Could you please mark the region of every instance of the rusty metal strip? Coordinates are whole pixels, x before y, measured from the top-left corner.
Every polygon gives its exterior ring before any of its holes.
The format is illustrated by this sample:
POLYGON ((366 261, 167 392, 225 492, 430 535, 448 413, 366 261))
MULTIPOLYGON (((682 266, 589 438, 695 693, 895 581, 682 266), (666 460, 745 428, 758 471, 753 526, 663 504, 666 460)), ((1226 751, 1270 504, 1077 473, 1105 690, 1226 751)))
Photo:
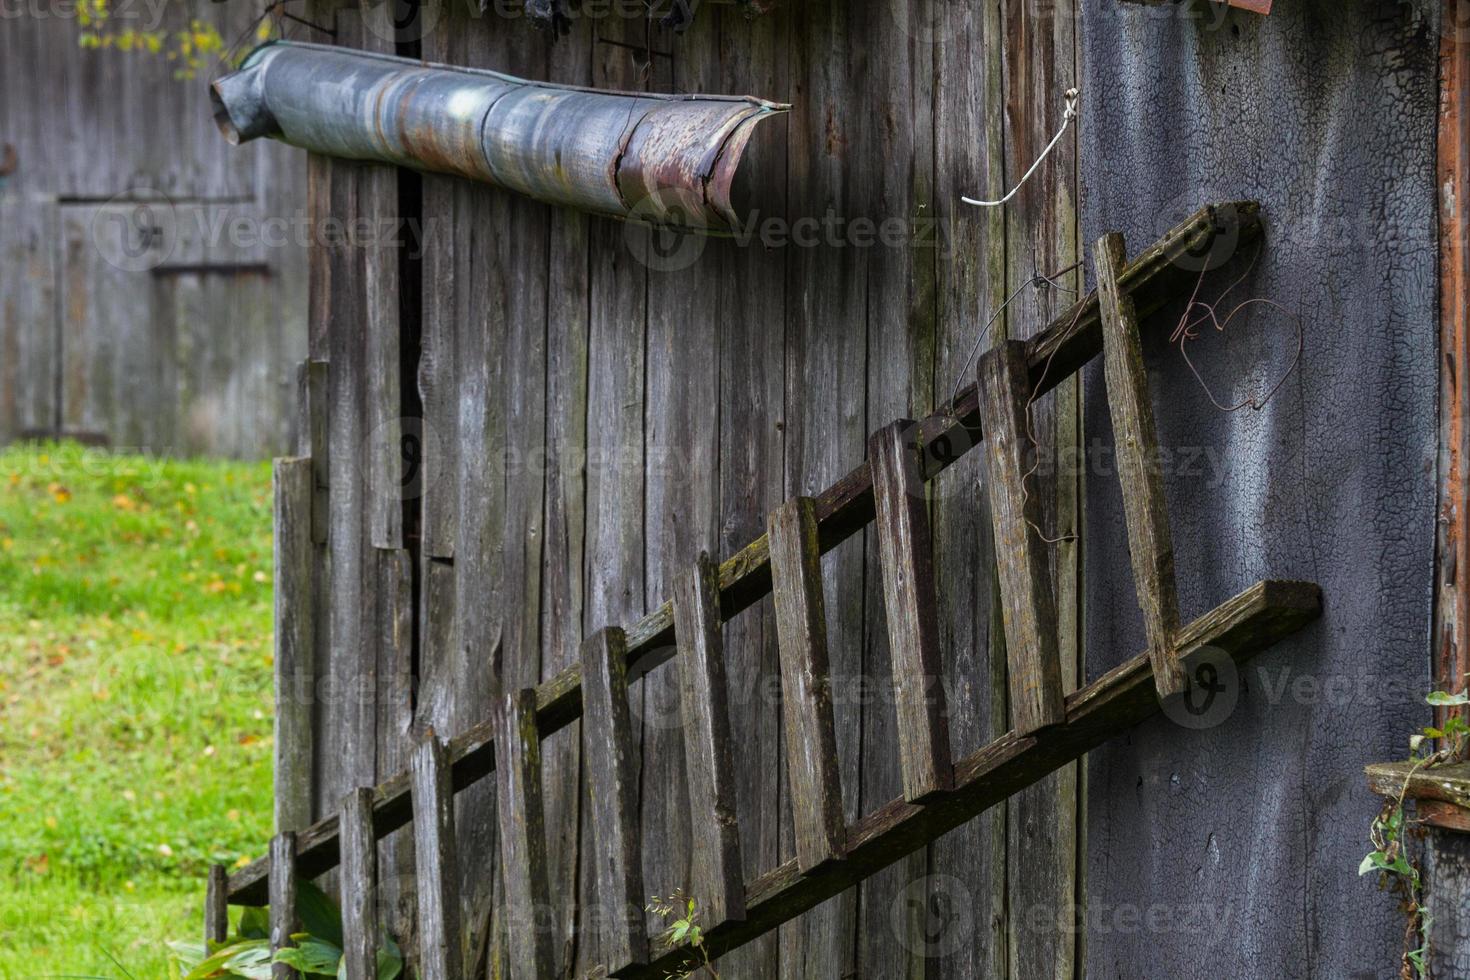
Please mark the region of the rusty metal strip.
POLYGON ((256 49, 239 70, 212 83, 216 122, 231 144, 267 136, 315 152, 348 159, 385 162, 421 170, 453 174, 507 188, 548 203, 655 224, 679 225, 718 234, 732 231, 741 223, 729 197, 738 164, 756 125, 790 107, 752 97, 612 92, 519 79, 496 72, 424 63, 380 54, 298 42, 273 42, 256 49))

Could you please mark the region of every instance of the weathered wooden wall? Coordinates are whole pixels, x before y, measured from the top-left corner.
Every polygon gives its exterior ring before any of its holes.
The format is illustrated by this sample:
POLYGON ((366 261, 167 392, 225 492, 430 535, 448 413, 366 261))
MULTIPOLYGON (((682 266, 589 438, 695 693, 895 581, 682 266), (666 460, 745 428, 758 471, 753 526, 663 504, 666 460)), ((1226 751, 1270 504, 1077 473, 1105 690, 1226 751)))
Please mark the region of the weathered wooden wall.
MULTIPOLYGON (((961 206, 960 192, 990 193, 1025 170, 1060 123, 1063 91, 1076 80, 1076 37, 1072 7, 799 3, 754 20, 733 7, 707 5, 682 37, 606 5, 553 45, 516 14, 433 5, 396 37, 401 52, 530 77, 616 88, 751 93, 796 105, 747 158, 760 213, 756 240, 668 243, 639 229, 569 213, 451 178, 422 177, 423 244, 421 309, 400 321, 364 313, 375 277, 398 274, 392 255, 320 250, 313 254, 312 357, 327 361, 325 413, 328 467, 330 583, 321 590, 320 679, 340 687, 402 668, 416 673, 412 728, 451 735, 488 716, 494 691, 538 681, 576 661, 579 638, 602 625, 627 623, 661 601, 702 548, 724 557, 764 531, 765 514, 788 495, 819 490, 864 458, 867 433, 897 417, 925 415, 975 369, 965 363, 990 312, 1030 275, 1069 267, 1078 253, 1071 139, 1004 216, 961 206), (383 422, 421 410, 380 352, 393 346, 422 402, 422 477, 404 493, 373 489, 383 422), (406 551, 414 560, 413 649, 388 650, 378 624, 405 592, 384 593, 383 566, 400 567, 406 551), (772 242, 816 229, 815 245, 772 242)), ((730 958, 731 976, 1072 976, 1076 933, 1025 925, 1070 916, 1077 891, 1076 767, 730 958)), ((828 607, 847 818, 890 800, 901 789, 875 539, 859 536, 827 558, 828 607)), ((956 753, 970 753, 1007 727, 1002 640, 992 621, 988 510, 977 488, 981 468, 970 459, 944 476, 934 504, 956 753)), ((732 719, 741 743, 739 810, 747 878, 792 854, 771 606, 765 602, 727 627, 732 719)), ((687 884, 690 834, 675 674, 670 667, 635 682, 647 892, 665 896, 687 884)), ((591 967, 596 921, 575 725, 546 745, 548 835, 558 964, 567 972, 591 967)), ((319 707, 315 811, 325 816, 350 787, 392 774, 401 728, 337 700, 319 707)), ((494 791, 480 785, 458 798, 468 963, 496 959, 494 791)), ((413 214, 383 169, 316 159, 312 178, 314 215, 413 214)), ((1077 389, 1069 383, 1040 403, 1038 436, 1066 446, 1078 440, 1077 389)), ((1069 295, 1026 291, 993 334, 1026 337, 1065 304, 1069 295)), ((1077 674, 1076 544, 1057 549, 1069 683, 1077 674)), ((1040 482, 1059 531, 1077 527, 1078 484, 1040 482)), ((387 34, 355 25, 379 12, 340 11, 336 43, 380 47, 387 34)))
MULTIPOLYGON (((1241 467, 1210 495, 1170 482, 1186 618, 1260 576, 1296 574, 1337 584, 1355 605, 1352 636, 1370 636, 1376 608, 1393 623, 1374 666, 1411 676, 1426 664, 1434 483, 1409 464, 1365 476, 1348 462, 1355 439, 1407 432, 1434 447, 1432 263, 1404 231, 1432 218, 1432 124, 1413 113, 1434 78, 1404 11, 1378 0, 1348 17, 1306 0, 1263 21, 1241 13, 1200 19, 1103 0, 974 3, 802 0, 752 20, 735 7, 707 5, 677 38, 617 4, 591 4, 557 43, 531 31, 514 5, 429 5, 395 33, 377 17, 320 0, 311 16, 337 26, 336 42, 602 88, 745 92, 795 104, 747 161, 759 208, 756 240, 670 243, 643 230, 558 210, 467 182, 317 158, 311 162, 312 215, 422 220, 423 260, 355 246, 314 249, 305 433, 326 498, 316 555, 318 697, 314 813, 335 813, 344 793, 399 771, 408 741, 429 728, 448 736, 488 717, 496 695, 575 664, 580 637, 655 607, 702 548, 724 558, 763 530, 765 514, 788 496, 818 490, 864 458, 868 432, 946 401, 989 315, 1033 275, 1067 269, 1081 257, 1078 180, 1088 189, 1088 234, 1120 227, 1136 252, 1197 204, 1258 195, 1284 223, 1291 260, 1259 282, 1290 307, 1346 324, 1328 363, 1310 330, 1307 365, 1266 413, 1216 418, 1177 364, 1151 359, 1172 380, 1159 409, 1163 442, 1232 448, 1241 467), (1086 80, 1080 157, 1072 136, 1005 212, 965 208, 959 194, 995 196, 1024 172, 1060 123, 1063 91, 1086 80), (1352 363, 1377 363, 1397 400, 1381 411, 1361 384, 1351 414, 1336 407, 1352 363), (1315 237, 1314 215, 1353 220, 1360 192, 1374 203, 1351 245, 1315 237), (1273 99, 1242 94, 1268 75, 1301 132, 1283 140, 1273 99), (1397 531, 1353 516, 1386 500, 1394 492, 1397 531), (1375 106, 1373 139, 1357 147, 1351 136, 1358 104, 1375 106), (1295 484, 1313 487, 1299 520, 1273 503, 1295 484), (804 230, 819 240, 767 246, 760 233, 804 230), (899 242, 886 243, 857 220, 899 222, 899 242), (1181 413, 1210 421, 1203 435, 1169 424, 1181 413), (1381 572, 1394 586, 1378 606, 1368 595, 1381 572), (1314 550, 1324 527, 1338 527, 1331 552, 1314 550), (1360 476, 1361 498, 1329 489, 1360 476), (1373 181, 1348 176, 1371 157, 1373 181), (1174 114, 1156 127, 1154 99, 1174 114)), ((1352 889, 1353 849, 1374 807, 1344 790, 1324 801, 1304 790, 1300 751, 1357 784, 1356 751, 1401 728, 1408 709, 1367 705, 1372 727, 1288 709, 1251 707, 1212 735, 1209 773, 1188 765, 1195 735, 1157 724, 1083 771, 1073 766, 726 960, 726 977, 1070 977, 1083 974, 1216 975, 1219 945, 1234 943, 1240 975, 1330 973, 1358 944, 1342 931, 1378 906, 1352 889), (1083 896, 1097 908, 1229 906, 1229 939, 1149 926, 1082 935, 1083 896), (1251 781, 1215 775, 1249 740, 1251 781), (1267 841, 1276 866, 1252 875, 1250 841, 1267 841), (1324 897, 1301 913, 1301 888, 1324 897)), ((1068 684, 1142 648, 1112 469, 1072 465, 1084 443, 1082 386, 1072 380, 1035 406, 1037 438, 1060 460, 1031 485, 1045 498, 1068 684), (1083 506, 1102 562, 1081 581, 1083 506)), ((970 753, 1008 726, 1003 641, 993 598, 989 521, 977 452, 939 477, 932 506, 954 752, 970 753)), ((859 534, 824 559, 844 800, 849 820, 900 792, 876 540, 859 534)), ((747 879, 792 855, 772 606, 763 602, 726 627, 733 723, 740 745, 739 815, 747 879)), ((646 891, 664 896, 687 883, 691 848, 675 671, 666 666, 635 682, 646 891)), ((552 927, 559 974, 591 967, 598 917, 576 724, 544 745, 552 927)), ((466 957, 483 974, 500 961, 494 791, 486 780, 457 799, 466 957)), ((1070 270, 1048 289, 1025 288, 986 340, 1026 336, 1062 308, 1083 275, 1070 270)), ((1256 319, 1233 365, 1242 379, 1277 356, 1256 319)), ((1363 650, 1324 624, 1308 635, 1344 674, 1363 650)), ((392 927, 411 933, 406 874, 390 887, 392 927)), ((1100 379, 1089 384, 1088 426, 1107 437, 1100 379)), ((1379 954, 1394 923, 1384 914, 1366 936, 1379 954)))
MULTIPOLYGON (((295 365, 304 353, 306 250, 304 163, 298 153, 268 143, 237 150, 221 140, 211 121, 206 70, 193 80, 175 79, 176 64, 160 56, 80 48, 73 4, 46 1, 9 7, 0 22, 0 141, 14 149, 15 173, 0 179, 0 442, 23 436, 79 435, 138 452, 264 457, 287 448, 295 365)), ((245 4, 205 6, 169 3, 161 25, 180 28, 193 16, 216 24, 229 42, 259 13, 245 4)), ((153 4, 114 5, 115 27, 151 28, 153 4)))

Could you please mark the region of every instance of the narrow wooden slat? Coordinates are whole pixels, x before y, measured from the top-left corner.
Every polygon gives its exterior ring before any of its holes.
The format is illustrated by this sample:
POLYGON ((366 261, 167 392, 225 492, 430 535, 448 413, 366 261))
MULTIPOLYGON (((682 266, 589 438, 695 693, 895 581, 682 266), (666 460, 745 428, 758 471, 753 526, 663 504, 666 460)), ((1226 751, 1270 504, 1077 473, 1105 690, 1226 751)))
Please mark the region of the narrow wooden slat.
POLYGON ((673 600, 679 664, 681 703, 693 844, 690 889, 702 909, 701 922, 707 927, 744 916, 745 908, 734 767, 729 718, 727 680, 718 601, 718 567, 707 553, 701 552, 694 566, 676 579, 673 600))
POLYGON ((301 831, 311 823, 313 759, 312 710, 314 679, 313 543, 312 538, 313 464, 309 458, 292 457, 274 460, 274 642, 275 711, 274 728, 274 818, 276 831, 301 831))
POLYGON ((450 768, 445 744, 431 731, 415 751, 411 761, 414 840, 420 946, 419 973, 421 980, 459 980, 463 976, 460 919, 459 875, 454 824, 454 805, 450 768))
POLYGON ((496 743, 500 753, 496 770, 498 791, 497 808, 506 905, 505 909, 511 980, 541 980, 554 974, 552 940, 545 914, 549 900, 539 738, 535 719, 536 698, 534 689, 522 689, 506 695, 497 719, 496 743))
POLYGON ((901 769, 905 800, 919 803, 952 786, 952 761, 947 708, 945 701, 930 522, 916 441, 917 423, 901 419, 874 433, 869 442, 869 457, 874 489, 876 520, 896 706, 901 769))
POLYGON ((1023 476, 1031 467, 1032 449, 1027 431, 1027 407, 1032 396, 1024 342, 1005 340, 980 358, 977 380, 985 429, 991 509, 1006 642, 1012 727, 1018 735, 1026 735, 1063 720, 1063 698, 1055 605, 1045 545, 1037 532, 1043 514, 1040 494, 1027 494, 1023 476))
MULTIPOLYGON (((1258 203, 1234 202, 1206 206, 1184 220, 1129 263, 1120 286, 1133 297, 1142 316, 1156 310, 1198 281, 1197 256, 1211 254, 1224 242, 1236 247, 1255 241, 1263 234, 1258 203)), ((1026 342, 1030 382, 1043 395, 1102 351, 1098 301, 1095 293, 1082 298, 1052 320, 1048 327, 1026 342)), ((920 440, 925 447, 924 476, 927 481, 957 461, 982 438, 978 385, 963 387, 950 404, 920 422, 920 440)), ((870 468, 865 461, 825 489, 816 500, 822 552, 830 551, 863 528, 875 513, 870 468)), ((721 609, 727 618, 759 602, 771 589, 769 540, 762 535, 720 564, 721 609)), ((664 602, 627 627, 629 676, 638 676, 673 657, 672 604, 664 602)), ((537 722, 543 738, 576 721, 581 715, 580 668, 572 667, 550 678, 537 689, 537 722)), ((495 770, 494 722, 486 719, 451 739, 450 751, 456 788, 471 785, 495 770)), ((338 863, 337 816, 332 813, 302 833, 298 861, 308 878, 327 872, 338 863)), ((411 817, 408 773, 404 770, 378 786, 377 824, 378 832, 385 835, 405 825, 411 817)), ((269 860, 262 857, 231 876, 230 899, 236 904, 261 904, 267 899, 269 860)))
MULTIPOLYGON (((295 945, 290 936, 298 931, 297 894, 296 833, 283 830, 272 839, 270 850, 269 900, 269 926, 272 953, 295 945)), ((295 980, 297 974, 290 966, 278 963, 272 966, 272 980, 295 980)))
POLYGON ((1114 233, 1101 237, 1093 250, 1100 299, 1106 384, 1114 433, 1132 566, 1160 698, 1183 693, 1187 683, 1174 645, 1180 622, 1173 548, 1163 484, 1157 433, 1142 350, 1138 319, 1133 300, 1122 292, 1118 281, 1127 259, 1123 235, 1114 233))
POLYGON ((787 501, 768 517, 768 535, 781 672, 789 776, 792 794, 798 867, 805 874, 844 854, 845 826, 837 754, 815 504, 811 498, 799 497, 787 501))
POLYGON ((628 698, 625 633, 619 628, 609 626, 588 637, 581 645, 583 708, 582 737, 594 840, 596 879, 601 928, 600 962, 614 975, 626 967, 646 960, 647 950, 638 801, 637 772, 628 698))
POLYGON ((319 545, 326 542, 329 519, 327 510, 329 466, 327 427, 327 407, 328 361, 309 358, 300 364, 298 370, 298 427, 296 455, 312 460, 311 540, 319 545))
POLYGON ((375 980, 378 939, 377 888, 377 845, 372 826, 373 789, 359 787, 345 795, 341 809, 342 858, 340 880, 343 933, 343 961, 347 980, 375 980))
POLYGON ((204 937, 206 948, 212 943, 222 943, 227 939, 229 929, 228 910, 228 870, 223 864, 213 864, 209 869, 204 910, 204 937))
MULTIPOLYGON (((817 875, 805 875, 794 858, 747 884, 747 919, 706 931, 703 938, 709 955, 717 957, 790 920, 962 824, 1161 710, 1154 692, 1147 653, 1132 658, 1066 698, 1065 722, 1027 737, 1012 731, 955 763, 955 789, 928 806, 916 806, 897 798, 862 817, 849 829, 847 860, 830 864, 817 875)), ((1186 654, 1225 651, 1239 664, 1317 619, 1321 612, 1321 589, 1309 582, 1260 581, 1182 629, 1179 644, 1186 654)), ((628 972, 628 980, 658 980, 697 968, 702 954, 663 940, 655 947, 650 965, 628 972)))

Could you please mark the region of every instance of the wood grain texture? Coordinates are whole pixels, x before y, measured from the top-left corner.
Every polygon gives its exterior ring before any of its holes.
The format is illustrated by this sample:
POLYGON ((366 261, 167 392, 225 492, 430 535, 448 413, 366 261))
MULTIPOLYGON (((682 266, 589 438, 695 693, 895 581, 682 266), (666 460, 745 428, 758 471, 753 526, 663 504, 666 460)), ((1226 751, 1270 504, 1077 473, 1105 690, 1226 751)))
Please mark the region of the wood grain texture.
POLYGON ((213 864, 209 868, 204 906, 204 923, 203 936, 206 946, 211 943, 222 943, 226 940, 229 930, 228 889, 228 870, 223 864, 213 864))
MULTIPOLYGON (((1026 737, 1013 731, 955 763, 955 790, 927 806, 915 806, 897 798, 864 816, 849 829, 847 859, 829 864, 818 875, 803 874, 795 858, 747 885, 747 919, 710 931, 704 939, 714 956, 788 920, 899 859, 1158 712, 1160 705, 1153 691, 1150 662, 1145 651, 1067 697, 1065 722, 1026 737)), ((1208 647, 1223 651, 1240 663, 1312 622, 1321 615, 1321 592, 1309 582, 1260 582, 1195 620, 1180 632, 1186 663, 1208 647)), ((661 943, 648 967, 630 973, 629 977, 652 978, 695 965, 691 951, 661 943)))
POLYGON ((329 443, 327 433, 328 361, 309 358, 299 364, 297 376, 297 395, 298 399, 296 456, 310 458, 312 467, 311 540, 318 545, 327 542, 328 522, 329 443))
POLYGON ((1020 342, 1002 342, 981 357, 977 373, 983 398, 990 499, 1006 640, 1012 727, 1018 734, 1028 734, 1062 720, 1063 698, 1057 642, 1055 602, 1047 554, 1036 528, 1042 518, 1040 497, 1027 491, 1024 474, 1032 467, 1032 451, 1028 445, 1026 412, 1032 393, 1026 368, 1026 346, 1020 342))
POLYGON ((919 468, 919 448, 914 440, 918 425, 910 420, 898 420, 875 433, 869 442, 869 458, 873 476, 876 515, 875 525, 882 575, 896 706, 904 799, 917 803, 951 786, 952 760, 939 637, 939 624, 933 562, 933 547, 925 486, 919 468))
POLYGON ((1144 360, 1138 321, 1132 300, 1119 293, 1118 277, 1126 262, 1126 247, 1122 234, 1112 233, 1100 238, 1094 247, 1094 260, 1101 303, 1105 375, 1118 455, 1118 467, 1136 589, 1161 698, 1179 695, 1186 690, 1186 679, 1173 645, 1180 621, 1173 548, 1152 402, 1144 360))
POLYGON ((373 827, 373 790, 369 787, 352 790, 343 799, 341 810, 342 861, 340 878, 343 939, 343 966, 346 980, 377 980, 376 956, 379 943, 379 923, 377 842, 373 827))
POLYGON ((610 627, 591 635, 581 646, 584 707, 582 734, 596 873, 596 893, 600 939, 597 956, 611 976, 647 958, 647 943, 644 918, 644 896, 635 745, 629 708, 626 666, 626 639, 620 628, 610 627))
POLYGON ((459 980, 463 975, 463 958, 460 916, 459 879, 453 791, 445 744, 431 730, 412 754, 413 827, 418 909, 418 967, 421 980, 459 980))
MULTIPOLYGON (((270 846, 269 909, 270 944, 273 953, 295 944, 290 937, 299 930, 297 911, 297 841, 295 832, 282 831, 273 838, 270 846)), ((295 980, 296 972, 284 964, 277 963, 272 966, 271 974, 274 980, 295 980)))
POLYGON ((787 762, 792 794, 797 862, 803 873, 810 873, 826 863, 842 857, 845 847, 845 830, 827 648, 826 619, 814 504, 811 498, 796 497, 779 507, 769 518, 774 601, 782 671, 782 689, 787 735, 787 762))
MULTIPOLYGON (((631 610, 642 601, 625 585, 640 576, 618 574, 615 567, 640 566, 641 554, 637 548, 619 548, 620 536, 641 516, 641 481, 626 467, 589 467, 587 486, 588 617, 632 620, 627 629, 630 674, 649 671, 674 656, 672 606, 666 602, 643 614, 631 610)), ((1182 271, 1189 255, 1206 254, 1222 242, 1249 243, 1260 235, 1259 208, 1251 202, 1207 207, 1189 216, 1129 263, 1121 287, 1135 298, 1142 315, 1157 310, 1177 288, 1191 288, 1198 275, 1182 271)), ((1102 350, 1095 294, 1078 300, 1026 344, 1030 382, 1044 392, 1102 350)), ((603 458, 639 441, 641 431, 616 396, 618 385, 601 368, 618 363, 618 376, 638 377, 638 371, 618 359, 614 336, 591 340, 588 417, 613 420, 588 431, 588 458, 603 458)), ((982 437, 976 385, 963 386, 953 401, 920 422, 920 439, 925 446, 924 475, 930 481, 961 459, 982 437)), ((826 554, 851 538, 873 517, 871 473, 865 462, 839 477, 816 497, 820 549, 826 554)), ((771 590, 769 541, 762 534, 724 560, 720 567, 721 609, 727 619, 749 608, 771 590)), ((493 722, 480 718, 449 740, 456 788, 472 787, 495 769, 493 722)), ((537 723, 543 737, 561 730, 581 717, 580 668, 569 667, 547 678, 537 690, 537 723)), ((337 863, 336 815, 327 815, 303 833, 299 861, 309 876, 319 875, 337 863)), ((411 816, 408 772, 402 772, 377 786, 378 827, 385 833, 403 826, 411 816)), ((264 902, 269 861, 261 858, 231 876, 231 901, 243 904, 264 902)), ((435 577, 427 576, 426 591, 432 598, 435 577)), ((479 682, 477 673, 460 685, 464 689, 479 682)), ((427 619, 425 638, 439 635, 427 619)), ((435 561, 432 565, 453 572, 453 564, 435 561)))
POLYGON ((503 754, 502 764, 497 768, 497 811, 499 819, 501 864, 505 890, 506 953, 511 980, 538 980, 553 975, 553 938, 544 919, 549 904, 539 739, 535 719, 535 691, 524 689, 505 694, 497 721, 497 743, 503 754))
POLYGON ((694 566, 676 579, 674 590, 675 627, 679 645, 680 699, 693 840, 689 890, 702 911, 701 922, 707 927, 744 916, 744 885, 735 790, 735 769, 728 703, 728 691, 718 598, 718 569, 707 553, 701 552, 694 566))
POLYGON ((273 466, 274 655, 275 708, 274 721, 274 822, 277 830, 303 831, 312 821, 314 767, 312 722, 314 699, 315 591, 313 569, 316 552, 312 541, 313 467, 312 459, 295 457, 276 459, 273 466))

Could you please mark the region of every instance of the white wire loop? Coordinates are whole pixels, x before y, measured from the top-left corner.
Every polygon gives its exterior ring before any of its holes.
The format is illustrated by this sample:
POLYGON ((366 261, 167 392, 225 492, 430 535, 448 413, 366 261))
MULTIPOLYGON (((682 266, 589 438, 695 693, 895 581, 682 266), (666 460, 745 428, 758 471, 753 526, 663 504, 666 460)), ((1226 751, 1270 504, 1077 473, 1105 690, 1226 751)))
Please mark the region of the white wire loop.
POLYGON ((1067 131, 1071 121, 1078 116, 1077 104, 1080 93, 1078 88, 1072 87, 1065 92, 1065 107, 1061 126, 1056 135, 1031 167, 1011 191, 999 200, 990 201, 974 199, 962 196, 961 200, 967 204, 979 207, 999 207, 1009 202, 1035 173, 1060 142, 1067 131))

